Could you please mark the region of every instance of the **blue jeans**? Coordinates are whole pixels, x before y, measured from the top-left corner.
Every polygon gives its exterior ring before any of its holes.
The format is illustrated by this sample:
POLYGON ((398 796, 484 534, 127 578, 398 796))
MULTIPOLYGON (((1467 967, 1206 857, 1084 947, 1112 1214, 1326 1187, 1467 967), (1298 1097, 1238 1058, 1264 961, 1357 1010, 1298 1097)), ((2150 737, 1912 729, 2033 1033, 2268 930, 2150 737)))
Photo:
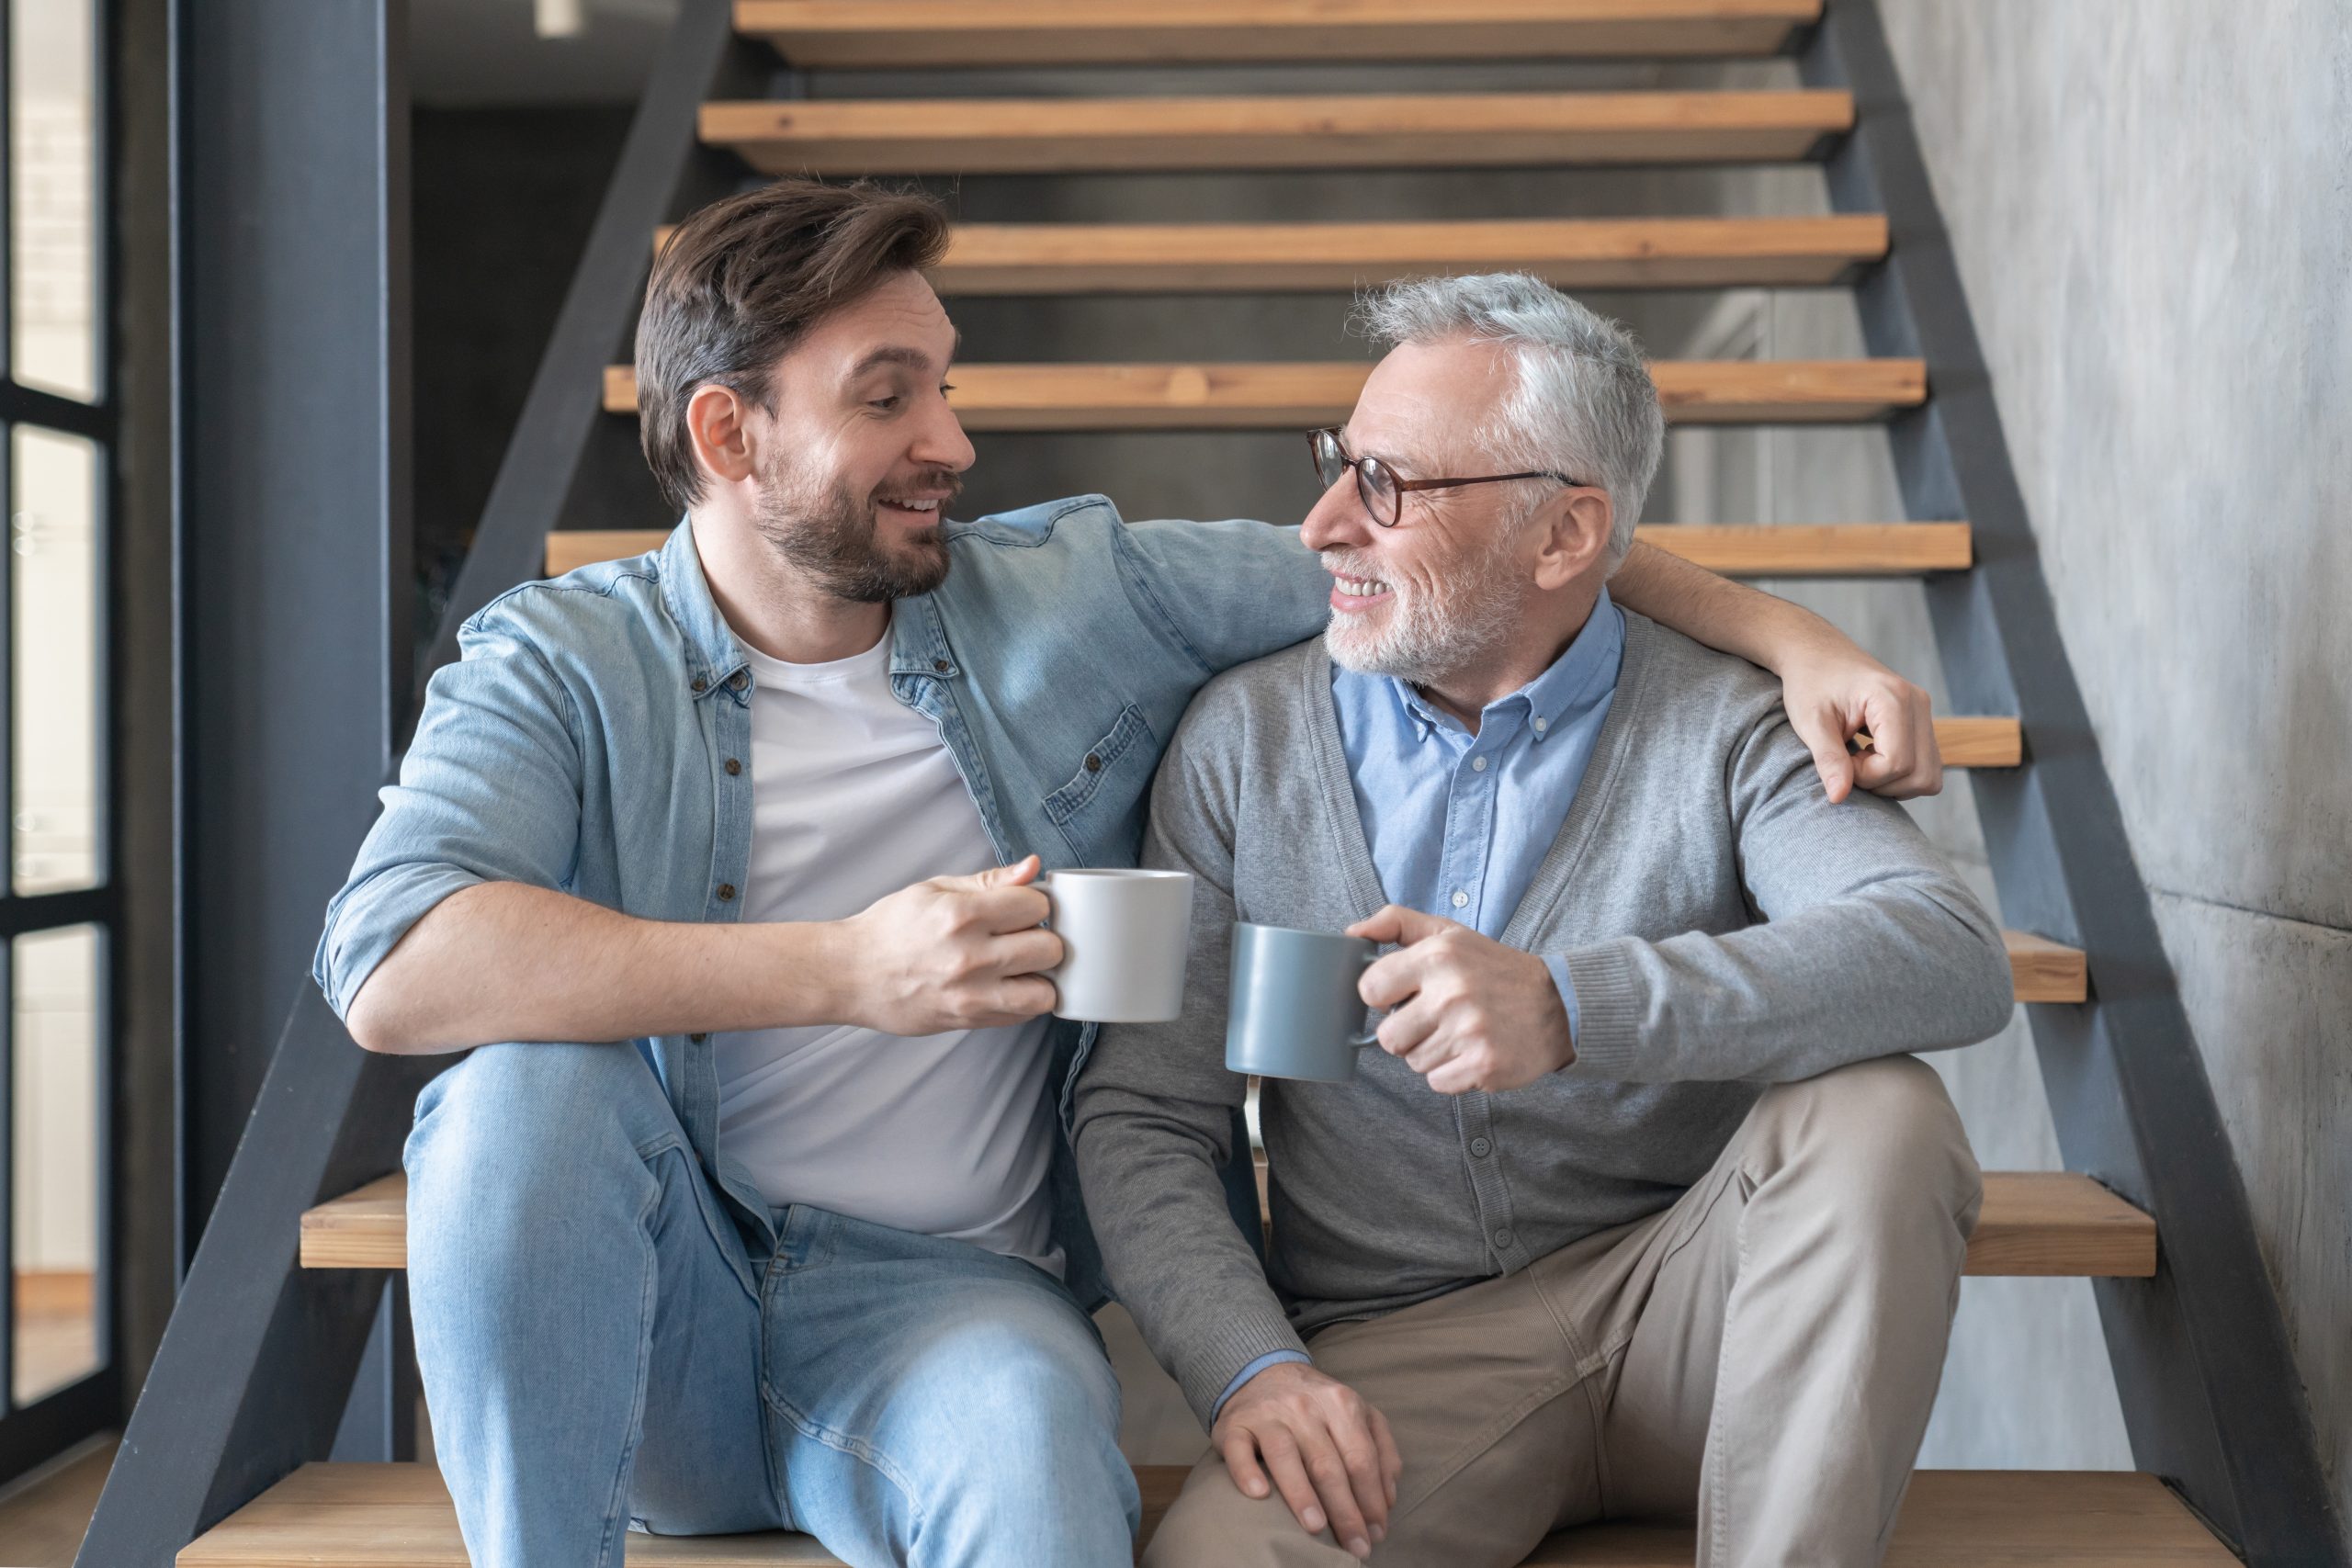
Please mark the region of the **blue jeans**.
POLYGON ((803 1529, 849 1563, 1105 1568, 1129 1563, 1140 1502, 1116 1443, 1120 1393, 1094 1327, 1061 1284, 1027 1262, 802 1206, 777 1212, 773 1251, 745 1246, 642 1055, 628 1045, 526 1043, 481 1048, 425 1089, 409 1143, 409 1264, 415 1339, 439 1460, 478 1568, 618 1568, 629 1526, 665 1535, 803 1529))

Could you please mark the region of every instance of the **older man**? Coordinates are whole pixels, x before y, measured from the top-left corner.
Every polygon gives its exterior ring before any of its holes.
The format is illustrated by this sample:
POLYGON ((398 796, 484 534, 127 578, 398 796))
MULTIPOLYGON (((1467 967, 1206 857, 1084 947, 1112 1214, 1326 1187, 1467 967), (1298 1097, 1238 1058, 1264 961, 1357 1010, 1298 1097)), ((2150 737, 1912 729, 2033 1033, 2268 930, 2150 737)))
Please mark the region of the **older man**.
POLYGON ((1373 333, 1391 344, 1345 428, 1314 437, 1325 493, 1303 528, 1334 580, 1326 637, 1227 672, 1195 700, 1158 774, 1145 861, 1196 875, 1193 996, 1175 1024, 1106 1029, 1079 1083, 1076 1155, 1113 1282, 1215 1439, 1151 1547, 1155 1563, 1515 1563, 1550 1529, 1609 1517, 1698 1517, 1701 1563, 1826 1565, 1876 1562, 1901 1498, 1936 1387, 1980 1181, 1940 1080, 1905 1053, 1979 1040, 2008 1016, 2010 982, 1995 924, 1900 810, 1877 799, 1826 802, 1770 680, 1611 602, 1605 580, 1626 551, 1663 440, 1655 387, 1623 332, 1531 277, 1504 276, 1401 284, 1369 306, 1373 333), (1261 1109, 1272 1177, 1273 1249, 1264 1269, 1228 1217, 1216 1179, 1245 1082, 1221 1065, 1229 922, 1351 931, 1395 946, 1362 980, 1382 1045, 1345 1084, 1267 1081, 1261 1109))

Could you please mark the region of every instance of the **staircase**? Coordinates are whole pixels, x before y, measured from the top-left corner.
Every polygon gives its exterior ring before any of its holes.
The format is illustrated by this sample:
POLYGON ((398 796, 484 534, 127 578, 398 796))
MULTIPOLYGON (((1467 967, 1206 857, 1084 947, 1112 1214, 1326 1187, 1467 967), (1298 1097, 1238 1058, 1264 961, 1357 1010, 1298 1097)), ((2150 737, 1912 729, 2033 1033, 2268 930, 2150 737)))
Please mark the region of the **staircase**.
MULTIPOLYGON (((934 280, 944 297, 1327 293, 1419 272, 1529 269, 1567 288, 1851 288, 1873 356, 1838 362, 1659 362, 1652 369, 1673 423, 1876 423, 1887 426, 1910 521, 1645 526, 1648 542, 1727 574, 1919 579, 1963 716, 1938 722, 1947 762, 1971 770, 2005 911, 2017 997, 2030 1010, 2069 1172, 1991 1173, 1968 1272, 2094 1279, 2140 1472, 1921 1472, 1907 1496, 1889 1561, 1899 1565, 2343 1563, 2305 1411, 2232 1164, 2057 633, 1962 295, 1871 0, 684 0, 444 624, 443 659, 462 617, 516 580, 653 548, 662 535, 635 466, 633 375, 617 364, 658 227, 755 175, 1328 169, 1819 161, 1838 216, 1156 224, 974 223, 960 227, 934 280), (1775 91, 808 100, 807 70, 1227 64, 1259 61, 1758 57, 1793 56, 1804 86, 1775 91)), ((82 1562, 404 1568, 466 1562, 446 1492, 430 1465, 319 1462, 378 1294, 398 1331, 406 1182, 390 1168, 420 1067, 356 1061, 313 997, 298 1010, 82 1562)), ((1361 363, 962 364, 953 401, 972 432, 1286 431, 1344 421, 1367 368, 1361 363)), ((1650 1568, 1692 1561, 1688 1529, 1610 1525, 1556 1535, 1529 1562, 1650 1568)), ((830 1563, 807 1537, 630 1540, 631 1563, 830 1563)), ((1182 1471, 1143 1467, 1147 1532, 1173 1496, 1182 1471)))

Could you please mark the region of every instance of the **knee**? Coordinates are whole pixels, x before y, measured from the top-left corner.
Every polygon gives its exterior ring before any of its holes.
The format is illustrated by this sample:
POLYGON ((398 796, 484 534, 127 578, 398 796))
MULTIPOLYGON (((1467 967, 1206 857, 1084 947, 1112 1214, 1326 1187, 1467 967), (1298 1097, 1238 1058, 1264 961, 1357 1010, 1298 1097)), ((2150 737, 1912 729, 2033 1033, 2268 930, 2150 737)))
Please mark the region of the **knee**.
POLYGON ((1756 1108, 1765 1143, 1777 1152, 1781 1164, 1834 1186, 1848 1211, 1880 1205, 1903 1213, 1919 1199, 1931 1199, 1951 1215, 1973 1214, 1981 1195, 1981 1176, 1962 1122, 1939 1076, 1914 1056, 1895 1055, 1853 1064, 1806 1080, 1773 1087, 1756 1108))
POLYGON ((1290 1564, 1321 1564, 1339 1560, 1328 1535, 1307 1536, 1276 1495, 1264 1499, 1250 1499, 1235 1485, 1221 1462, 1211 1459, 1197 1468, 1148 1540, 1140 1568, 1271 1568, 1290 1564))
POLYGON ((639 1051, 628 1044, 529 1043, 482 1046, 425 1087, 417 1102, 415 1121, 402 1156, 409 1180, 412 1249, 460 1241, 470 1250, 514 1247, 527 1234, 560 1232, 557 1217, 582 1213, 601 1179, 648 1179, 638 1153, 673 1116, 639 1051))

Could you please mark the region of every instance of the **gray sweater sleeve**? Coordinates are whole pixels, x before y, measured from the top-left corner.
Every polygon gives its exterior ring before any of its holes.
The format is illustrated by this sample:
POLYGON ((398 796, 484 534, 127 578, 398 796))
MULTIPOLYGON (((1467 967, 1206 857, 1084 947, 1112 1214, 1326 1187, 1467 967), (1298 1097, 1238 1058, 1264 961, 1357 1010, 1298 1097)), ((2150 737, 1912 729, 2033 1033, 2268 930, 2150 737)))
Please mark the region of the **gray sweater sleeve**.
POLYGON ((1578 1002, 1579 1032, 1569 1076, 1623 1081, 1798 1080, 1871 1056, 1962 1046, 1998 1032, 2014 1009, 2014 986, 1999 929, 1942 856, 1897 805, 1860 791, 1836 806, 1826 798, 1807 750, 1775 702, 1747 727, 1726 758, 1726 786, 1739 877, 1761 923, 1724 934, 1687 933, 1651 942, 1629 937, 1606 941, 1563 955, 1578 1002))
POLYGON ((1157 774, 1142 864, 1190 872, 1195 880, 1185 1007, 1172 1023, 1104 1026, 1078 1082, 1073 1142, 1083 1191, 1113 1288, 1206 1428, 1219 1395, 1241 1368, 1271 1350, 1304 1349, 1251 1247, 1236 1228, 1217 1173, 1230 1158, 1250 1156, 1231 1147, 1232 1110, 1244 1100, 1245 1079, 1222 1065, 1233 896, 1233 814, 1238 808, 1238 748, 1209 745, 1204 710, 1219 706, 1212 693, 1182 725, 1157 774))

